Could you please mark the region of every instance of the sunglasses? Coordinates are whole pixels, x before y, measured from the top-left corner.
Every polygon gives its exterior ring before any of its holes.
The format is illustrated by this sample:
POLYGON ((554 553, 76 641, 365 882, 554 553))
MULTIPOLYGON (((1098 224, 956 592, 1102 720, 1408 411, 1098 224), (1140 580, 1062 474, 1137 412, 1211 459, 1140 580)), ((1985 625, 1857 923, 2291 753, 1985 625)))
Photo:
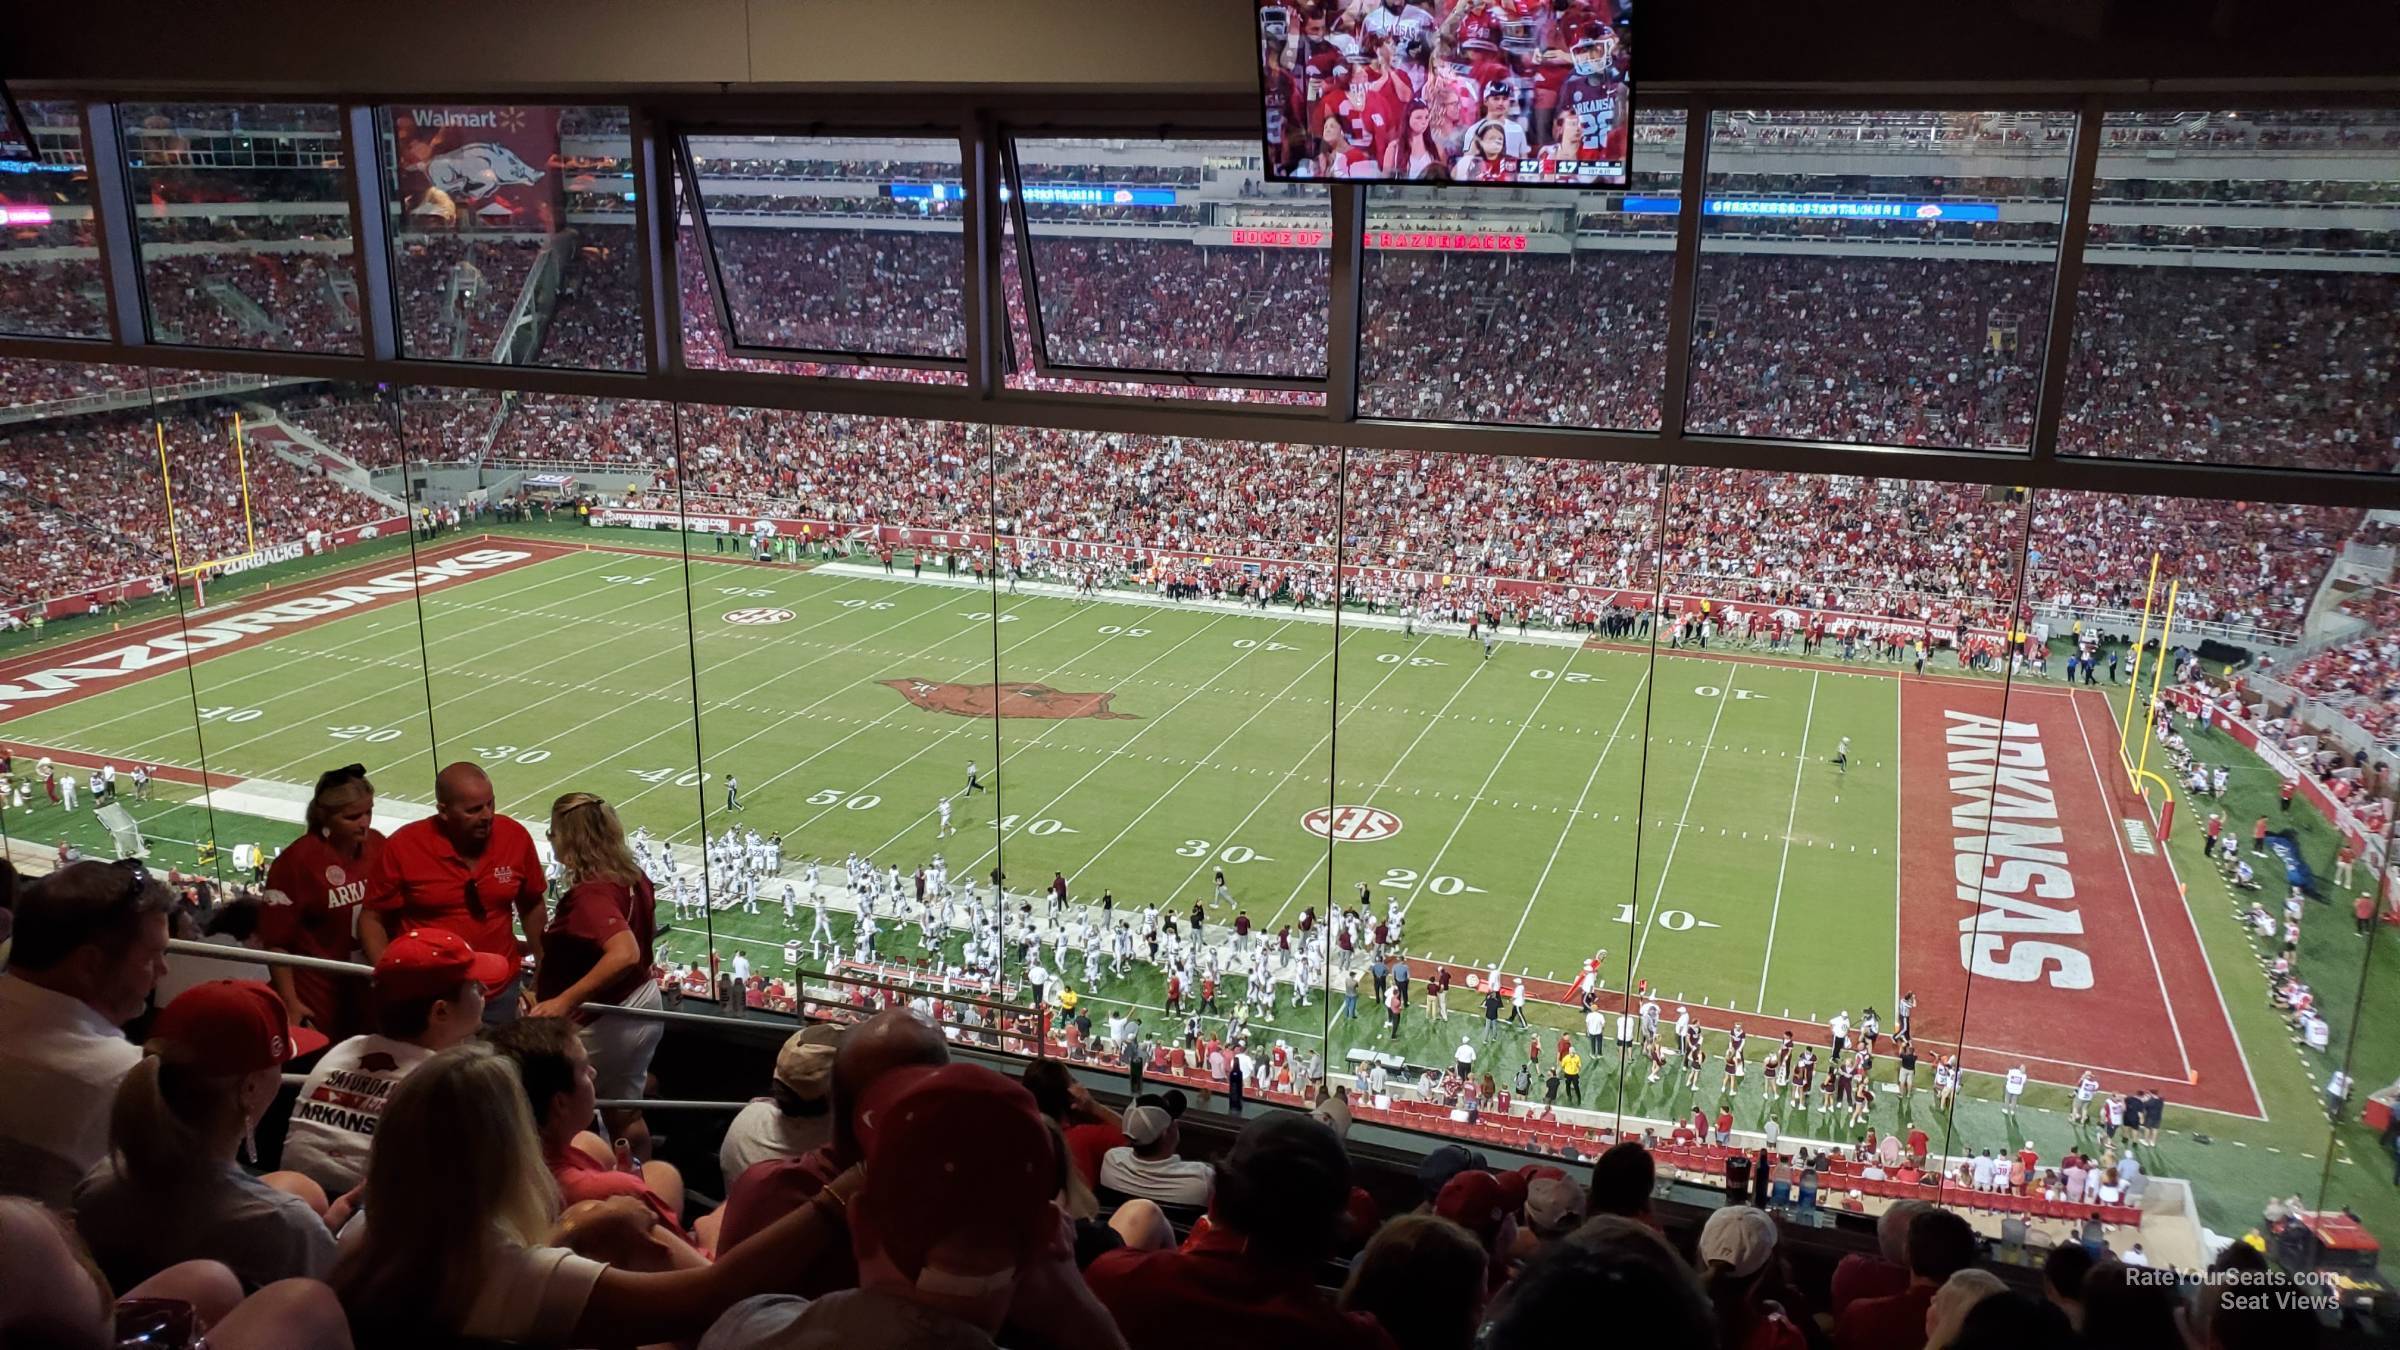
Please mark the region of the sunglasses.
POLYGON ((469 875, 464 884, 464 901, 474 920, 481 921, 487 918, 487 910, 478 889, 476 879, 469 875))
POLYGON ((126 873, 128 883, 119 903, 132 904, 151 883, 152 877, 141 860, 132 858, 118 860, 111 865, 126 873))

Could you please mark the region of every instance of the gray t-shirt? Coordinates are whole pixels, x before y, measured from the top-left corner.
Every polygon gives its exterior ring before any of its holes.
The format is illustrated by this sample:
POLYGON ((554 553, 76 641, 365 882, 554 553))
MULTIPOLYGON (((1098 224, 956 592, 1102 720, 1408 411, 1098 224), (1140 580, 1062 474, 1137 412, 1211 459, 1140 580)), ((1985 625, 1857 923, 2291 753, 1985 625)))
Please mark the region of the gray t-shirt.
POLYGON ((186 1260, 209 1259, 226 1263, 250 1291, 288 1277, 323 1277, 333 1265, 337 1245, 321 1219, 300 1199, 267 1186, 229 1160, 177 1187, 163 1192, 142 1187, 120 1174, 113 1154, 98 1164, 77 1188, 73 1203, 75 1224, 113 1286, 127 1289, 162 1270, 186 1260))
POLYGON ((1205 1206, 1210 1202, 1214 1171, 1209 1164, 1174 1156, 1153 1160, 1142 1159, 1131 1146, 1120 1146, 1104 1152, 1098 1173, 1099 1185, 1126 1195, 1149 1199, 1157 1203, 1191 1207, 1205 1206))

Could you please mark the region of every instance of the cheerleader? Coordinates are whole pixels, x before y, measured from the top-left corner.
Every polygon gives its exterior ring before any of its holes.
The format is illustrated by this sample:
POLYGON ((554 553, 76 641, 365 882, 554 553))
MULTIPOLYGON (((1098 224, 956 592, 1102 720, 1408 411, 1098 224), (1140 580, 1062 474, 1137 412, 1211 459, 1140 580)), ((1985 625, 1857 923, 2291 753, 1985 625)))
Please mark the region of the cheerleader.
POLYGON ((1687 1092, 1696 1092, 1703 1070, 1706 1058, 1700 1034, 1696 1026, 1687 1037, 1684 1050, 1685 1088, 1687 1092))
POLYGON ((1815 1051, 1812 1047, 1802 1050, 1791 1071, 1792 1082, 1791 1105, 1794 1109, 1808 1110, 1808 1098, 1813 1084, 1817 1062, 1815 1051))
POLYGON ((1668 1055, 1663 1043, 1653 1037, 1646 1043, 1646 1051, 1652 1066, 1647 1078, 1647 1083, 1655 1085, 1659 1082, 1668 1062, 1668 1055))
POLYGON ((1939 1109, 1946 1112, 1952 1109, 1958 1086, 1959 1071, 1957 1055, 1943 1056, 1934 1071, 1935 1103, 1939 1109))
POLYGON ((1721 1093, 1730 1096, 1737 1092, 1740 1083, 1746 1071, 1746 1066, 1743 1053, 1747 1035, 1741 1024, 1736 1022, 1729 1035, 1729 1045, 1724 1062, 1724 1074, 1721 1093))

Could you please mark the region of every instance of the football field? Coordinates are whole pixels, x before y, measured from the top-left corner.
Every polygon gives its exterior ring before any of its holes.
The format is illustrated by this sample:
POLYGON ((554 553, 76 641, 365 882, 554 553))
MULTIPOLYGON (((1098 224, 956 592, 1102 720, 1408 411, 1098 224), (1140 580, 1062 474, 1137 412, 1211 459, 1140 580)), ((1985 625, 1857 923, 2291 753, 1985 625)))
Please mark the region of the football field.
MULTIPOLYGON (((1919 1036, 1965 1040, 1970 1068, 2026 1062, 2037 1079, 2073 1081, 2085 1016, 2128 1029, 2110 1074, 2176 1083, 2181 1099, 2253 1115, 2256 1101, 2163 860, 2128 850, 2109 708, 2100 697, 1818 664, 1504 633, 1490 652, 1455 632, 1409 635, 1389 619, 1115 599, 1092 601, 842 565, 814 570, 692 559, 644 553, 492 538, 311 581, 299 591, 20 657, 0 677, 0 737, 80 763, 140 758, 194 784, 204 765, 220 804, 299 796, 324 768, 362 761, 390 803, 426 803, 435 764, 470 757, 491 769, 504 808, 540 830, 550 800, 573 788, 604 794, 632 826, 686 846, 734 821, 783 838, 790 866, 857 853, 907 873, 940 852, 951 873, 1034 893, 1063 871, 1078 902, 1113 893, 1120 910, 1211 901, 1220 868, 1237 906, 1266 932, 1369 894, 1403 905, 1410 953, 1523 974, 1552 999, 1601 950, 1609 990, 1640 982, 1720 1028, 1744 1017, 1755 1034, 1879 1008, 1888 1028, 1900 993, 1917 992, 1919 1036), (2042 816, 2077 901, 1955 897, 1954 856, 1991 818, 2042 816), (970 761, 988 791, 964 793, 970 761)), ((718 937, 782 946, 771 896, 765 914, 717 914, 718 937)))

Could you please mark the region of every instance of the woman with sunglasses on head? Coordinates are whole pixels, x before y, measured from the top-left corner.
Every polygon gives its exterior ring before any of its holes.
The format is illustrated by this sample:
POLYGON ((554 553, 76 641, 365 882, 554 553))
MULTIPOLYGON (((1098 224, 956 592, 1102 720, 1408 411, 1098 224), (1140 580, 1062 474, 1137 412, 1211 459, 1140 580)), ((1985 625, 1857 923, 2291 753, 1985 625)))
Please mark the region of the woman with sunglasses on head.
MULTIPOLYGON (((381 854, 385 836, 372 825, 375 795, 363 765, 352 764, 321 775, 306 811, 304 833, 279 853, 266 878, 267 899, 260 918, 260 939, 268 950, 335 960, 356 960, 355 924, 369 874, 381 854)), ((363 980, 278 965, 270 968, 271 981, 295 1025, 313 1027, 335 1041, 364 1031, 363 980)))
MULTIPOLYGON (((632 855, 619 818, 607 802, 592 793, 569 792, 553 803, 549 836, 566 889, 554 907, 544 934, 534 978, 535 1004, 528 1015, 572 1017, 577 1023, 603 1100, 643 1097, 648 1068, 664 1028, 658 1019, 578 1011, 596 1004, 656 1010, 663 1005, 652 977, 655 907, 653 886, 632 855)), ((639 1111, 611 1109, 603 1113, 613 1136, 627 1141, 636 1157, 648 1157, 648 1132, 639 1111)))

